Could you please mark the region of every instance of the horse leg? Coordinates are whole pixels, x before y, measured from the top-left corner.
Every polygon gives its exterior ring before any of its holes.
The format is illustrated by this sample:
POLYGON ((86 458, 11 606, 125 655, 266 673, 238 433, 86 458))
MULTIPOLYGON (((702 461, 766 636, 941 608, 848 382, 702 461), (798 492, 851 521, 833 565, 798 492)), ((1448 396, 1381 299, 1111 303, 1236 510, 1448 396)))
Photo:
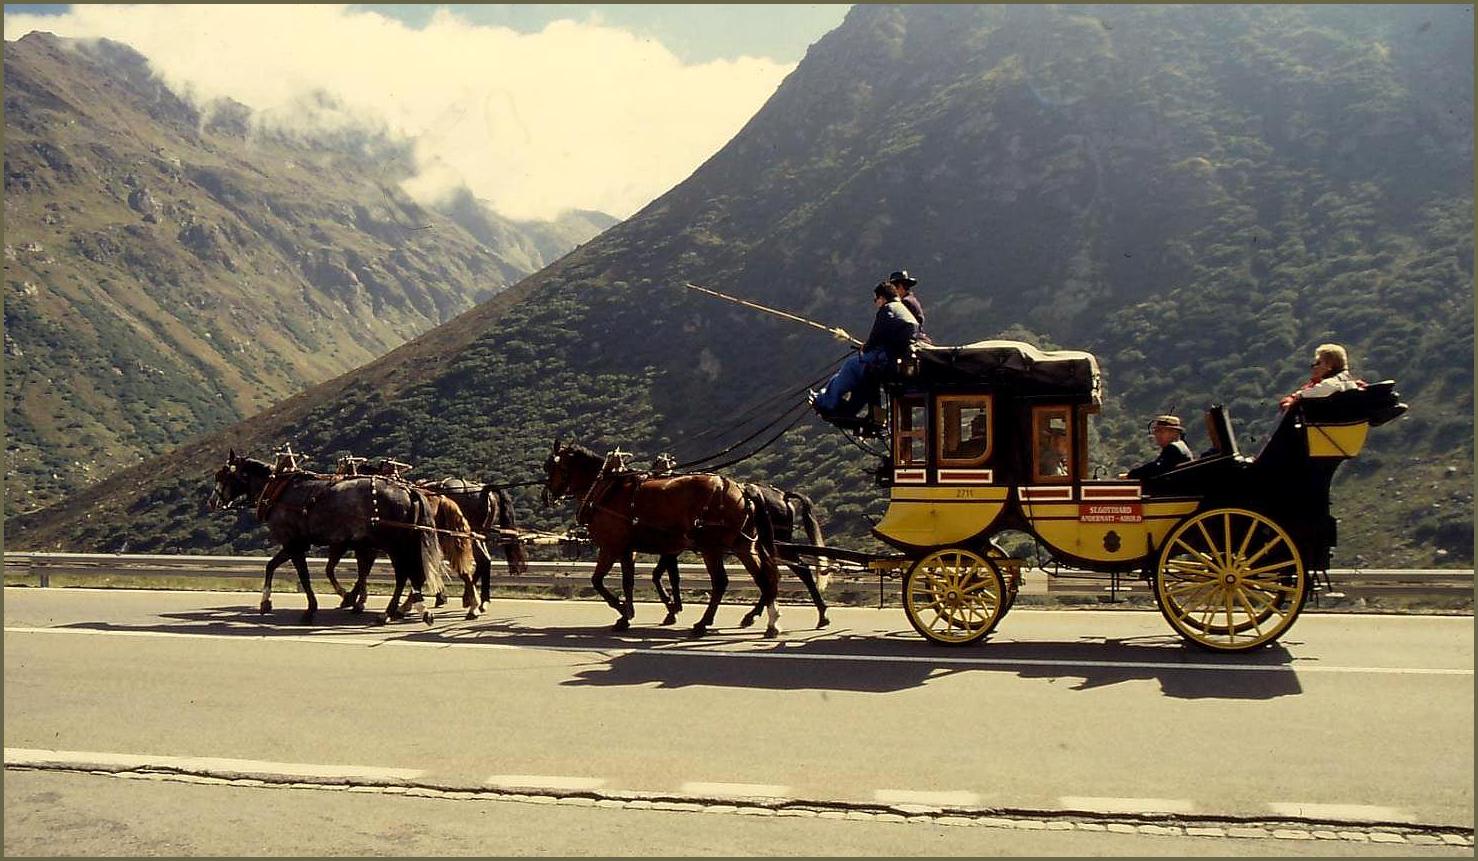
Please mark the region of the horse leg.
POLYGON ((317 609, 317 603, 315 594, 312 588, 306 558, 307 547, 300 547, 291 557, 298 574, 301 587, 307 598, 308 606, 300 620, 300 624, 308 624, 312 622, 317 609))
POLYGON ((480 611, 485 611, 490 599, 490 585, 491 555, 487 544, 480 539, 473 542, 475 566, 474 574, 480 588, 480 611))
POLYGON ((621 556, 623 601, 622 605, 618 608, 621 615, 613 630, 621 631, 630 627, 630 621, 634 616, 634 602, 633 598, 635 565, 633 553, 629 551, 621 556))
POLYGON ((341 606, 349 608, 353 613, 362 613, 367 599, 367 580, 378 555, 377 551, 371 547, 365 546, 355 547, 355 555, 357 571, 357 576, 355 584, 349 592, 341 606))
POLYGON ((271 599, 271 590, 273 578, 276 568, 284 561, 291 557, 291 550, 285 546, 267 562, 259 607, 259 613, 270 613, 272 609, 271 599))
POLYGON ((806 587, 818 612, 818 618, 817 629, 825 628, 830 624, 826 614, 828 607, 821 594, 812 570, 809 565, 801 563, 789 563, 788 567, 798 576, 806 587))
MULTIPOLYGON (((480 605, 478 600, 474 577, 472 572, 458 571, 459 576, 463 583, 463 591, 462 604, 466 612, 465 618, 469 620, 476 619, 480 612, 480 605)), ((477 551, 474 550, 474 558, 477 551)))
POLYGON ((702 555, 711 581, 711 592, 708 606, 702 618, 692 627, 693 636, 703 636, 713 623, 719 603, 727 588, 728 579, 723 564, 723 555, 721 551, 704 551, 702 555))
POLYGON ((653 583, 660 599, 667 610, 667 614, 661 624, 665 626, 675 624, 677 613, 680 609, 680 604, 675 606, 674 599, 677 594, 676 577, 677 557, 672 555, 661 555, 652 575, 653 583), (662 577, 665 570, 671 570, 674 581, 673 595, 669 596, 663 586, 662 577))
POLYGON ((606 602, 613 609, 621 614, 622 608, 616 597, 604 584, 604 578, 616 561, 616 554, 602 548, 599 552, 591 580, 593 588, 606 602))
POLYGON ((392 555, 392 562, 395 573, 395 585, 394 590, 386 610, 379 619, 379 624, 385 624, 392 620, 397 620, 403 617, 404 613, 398 605, 407 580, 402 563, 392 555))
POLYGON ((774 559, 763 553, 746 550, 737 550, 735 554, 749 572, 760 589, 762 603, 768 608, 769 618, 765 636, 769 638, 778 637, 781 632, 777 603, 778 591, 778 567, 774 559))
POLYGON ((341 599, 340 608, 350 606, 352 600, 336 578, 335 573, 338 564, 347 549, 347 545, 335 544, 329 546, 329 553, 325 570, 325 574, 335 592, 341 599))

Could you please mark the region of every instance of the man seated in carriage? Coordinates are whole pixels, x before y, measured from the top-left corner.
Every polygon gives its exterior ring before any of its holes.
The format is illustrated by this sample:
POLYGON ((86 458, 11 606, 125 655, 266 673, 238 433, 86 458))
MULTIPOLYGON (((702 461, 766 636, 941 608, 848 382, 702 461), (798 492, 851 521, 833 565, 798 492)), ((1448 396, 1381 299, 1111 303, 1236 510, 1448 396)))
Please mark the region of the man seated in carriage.
POLYGON ((856 419, 866 406, 876 403, 878 378, 898 359, 907 355, 918 330, 918 322, 899 299, 897 288, 884 281, 874 288, 875 319, 869 337, 858 354, 850 356, 822 391, 811 395, 812 404, 820 415, 828 421, 856 419))
POLYGON ((1156 458, 1125 473, 1121 474, 1121 478, 1144 480, 1157 476, 1193 459, 1193 454, 1184 440, 1184 429, 1180 417, 1173 415, 1162 415, 1155 418, 1150 424, 1150 432, 1161 449, 1156 458))

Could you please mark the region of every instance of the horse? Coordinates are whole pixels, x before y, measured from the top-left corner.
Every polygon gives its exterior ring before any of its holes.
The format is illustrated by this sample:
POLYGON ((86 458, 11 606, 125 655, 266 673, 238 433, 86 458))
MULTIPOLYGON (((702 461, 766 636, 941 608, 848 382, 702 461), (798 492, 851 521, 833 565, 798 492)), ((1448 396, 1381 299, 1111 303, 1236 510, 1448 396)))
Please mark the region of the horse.
MULTIPOLYGON (((444 495, 455 501, 467 518, 473 531, 488 536, 517 528, 511 495, 505 490, 492 485, 482 484, 459 478, 449 477, 438 481, 416 482, 419 486, 433 493, 444 495)), ((501 544, 510 576, 528 572, 527 558, 522 544, 515 540, 493 540, 487 537, 472 539, 476 567, 475 574, 483 606, 490 600, 490 576, 493 545, 501 544)))
POLYGON ((281 474, 262 460, 238 457, 232 448, 225 463, 215 474, 215 485, 207 504, 213 510, 227 507, 240 497, 255 502, 257 519, 266 523, 272 537, 282 548, 267 562, 259 612, 271 613, 271 586, 276 567, 291 558, 309 605, 300 621, 310 623, 318 606, 309 578, 305 555, 313 545, 366 546, 386 553, 393 562, 397 587, 384 618, 399 617, 397 605, 407 580, 411 585, 411 603, 421 611, 423 620, 430 623, 432 614, 424 609, 421 596, 428 584, 440 592, 442 555, 434 532, 414 527, 435 528, 426 494, 376 476, 337 478, 295 471, 281 474))
POLYGON ((765 637, 777 637, 780 632, 777 598, 778 582, 773 532, 762 505, 738 483, 713 474, 692 474, 653 479, 614 470, 612 461, 576 444, 563 445, 557 439, 545 462, 547 499, 572 495, 580 500, 576 522, 585 527, 599 550, 591 585, 620 616, 612 630, 627 630, 633 615, 634 552, 674 555, 692 549, 703 557, 713 585, 709 605, 703 617, 691 629, 696 637, 708 632, 729 579, 723 565, 724 553, 733 553, 755 580, 769 614, 765 637), (622 565, 624 602, 604 587, 603 579, 618 559, 622 565))
MULTIPOLYGON (((771 522, 775 541, 791 542, 798 521, 802 525, 811 544, 818 547, 825 546, 820 524, 814 512, 814 502, 805 495, 765 485, 751 483, 744 486, 746 493, 761 501, 771 522)), ((662 555, 652 573, 655 588, 668 613, 661 625, 672 625, 683 608, 679 584, 678 559, 677 555, 662 555), (666 572, 671 583, 671 597, 664 589, 661 576, 666 572)), ((826 612, 828 607, 821 594, 826 585, 827 574, 817 578, 809 565, 799 561, 781 560, 802 580, 818 612, 817 630, 830 625, 826 612)), ((763 608, 762 597, 740 622, 739 627, 746 628, 753 624, 763 608)))
MULTIPOLYGON (((464 584, 462 603, 467 612, 465 619, 475 619, 484 609, 477 599, 474 582, 476 541, 470 525, 455 500, 448 496, 427 491, 425 495, 431 514, 437 540, 449 568, 464 584)), ((325 574, 343 599, 340 608, 350 608, 355 612, 362 611, 367 591, 368 576, 379 553, 372 544, 330 544, 325 574), (346 593, 339 586, 334 572, 343 555, 351 548, 355 552, 358 574, 354 587, 346 593)), ((436 607, 446 604, 445 591, 436 594, 436 607)))

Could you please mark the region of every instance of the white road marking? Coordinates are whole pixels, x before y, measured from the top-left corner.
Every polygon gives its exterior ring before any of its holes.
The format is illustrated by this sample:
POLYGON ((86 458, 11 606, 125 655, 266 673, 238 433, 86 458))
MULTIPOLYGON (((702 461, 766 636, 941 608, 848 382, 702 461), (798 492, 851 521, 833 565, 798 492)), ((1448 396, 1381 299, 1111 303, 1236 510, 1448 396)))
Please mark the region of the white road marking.
MULTIPOLYGON (((711 648, 663 645, 631 648, 613 648, 606 646, 531 645, 521 646, 499 643, 447 641, 440 642, 391 640, 369 637, 326 635, 250 634, 214 634, 141 630, 131 631, 9 626, 3 630, 8 634, 37 634, 158 638, 209 639, 256 643, 277 642, 400 648, 518 650, 593 654, 615 657, 637 654, 650 656, 792 660, 876 664, 964 665, 968 666, 1090 668, 1310 673, 1474 676, 1473 668, 1370 667, 1309 664, 1261 664, 989 658, 947 656, 857 655, 789 653, 770 647, 711 648)), ((795 648, 782 643, 778 648, 795 648)))
POLYGON ((1298 802, 1279 802, 1267 804, 1275 814, 1327 821, 1373 821, 1416 822, 1415 814, 1405 810, 1383 806, 1346 804, 1329 804, 1298 802))
POLYGON ((980 795, 970 791, 923 791, 888 789, 880 789, 873 794, 878 803, 894 805, 919 805, 935 807, 971 807, 979 805, 980 795))
POLYGON ((410 780, 423 776, 424 770, 368 767, 328 764, 308 764, 209 757, 190 757, 146 754, 142 755, 79 751, 62 751, 5 747, 4 752, 5 765, 40 767, 106 767, 167 769, 193 773, 205 772, 251 774, 298 777, 353 778, 376 780, 410 780))
POLYGON ((581 791, 591 791, 599 788, 607 782, 603 779, 578 777, 558 776, 501 774, 489 776, 483 783, 486 785, 502 789, 531 789, 581 791))
POLYGON ((732 798, 790 798, 790 788, 785 786, 735 783, 689 782, 683 784, 680 790, 684 795, 732 798))
POLYGON ((1095 797, 1060 797, 1059 804, 1066 809, 1102 813, 1136 814, 1141 813, 1164 813, 1187 814, 1195 811, 1196 806, 1192 801, 1180 799, 1095 797))

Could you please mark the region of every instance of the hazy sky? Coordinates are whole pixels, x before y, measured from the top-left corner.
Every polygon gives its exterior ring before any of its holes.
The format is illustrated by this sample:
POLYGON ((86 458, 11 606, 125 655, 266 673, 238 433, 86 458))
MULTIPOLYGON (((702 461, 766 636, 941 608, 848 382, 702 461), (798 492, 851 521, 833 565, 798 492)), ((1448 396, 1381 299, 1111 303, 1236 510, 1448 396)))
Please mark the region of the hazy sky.
POLYGON ((364 120, 416 138, 418 179, 406 187, 424 201, 460 181, 510 218, 549 218, 568 208, 599 209, 623 219, 682 180, 735 134, 772 93, 812 43, 842 21, 847 5, 748 6, 658 5, 100 5, 46 6, 6 4, 4 14, 5 39, 13 40, 35 29, 77 38, 108 37, 142 52, 169 86, 200 103, 226 95, 253 107, 262 122, 294 128, 364 120), (339 115, 309 114, 303 106, 312 91, 329 92, 345 109, 339 115))

